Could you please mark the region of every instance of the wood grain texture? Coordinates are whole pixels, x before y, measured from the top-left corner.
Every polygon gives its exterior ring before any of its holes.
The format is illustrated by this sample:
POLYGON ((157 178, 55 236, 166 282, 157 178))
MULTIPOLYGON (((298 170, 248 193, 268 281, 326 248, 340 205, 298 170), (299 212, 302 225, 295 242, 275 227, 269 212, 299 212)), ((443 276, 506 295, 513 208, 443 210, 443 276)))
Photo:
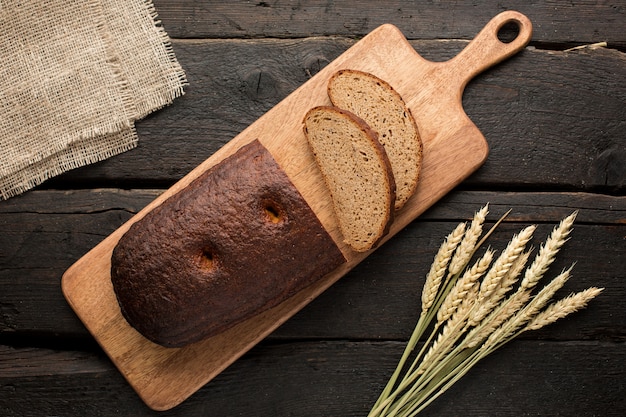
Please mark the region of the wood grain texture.
POLYGON ((626 216, 624 212, 626 74, 626 6, 623 1, 568 1, 404 2, 396 9, 378 1, 224 2, 213 0, 153 0, 191 82, 184 97, 139 123, 139 149, 65 174, 0 206, 0 416, 71 416, 166 415, 277 416, 364 415, 391 371, 416 318, 413 305, 434 252, 447 232, 489 200, 493 217, 513 207, 513 212, 493 243, 499 246, 524 225, 538 223, 542 234, 573 209, 581 209, 573 233, 554 272, 578 260, 565 292, 596 284, 608 289, 583 312, 540 331, 527 334, 472 371, 423 415, 507 416, 620 416, 626 413, 624 386, 626 356, 624 323, 626 216), (163 192, 382 22, 397 25, 422 57, 436 62, 454 57, 475 35, 478 28, 503 8, 522 10, 534 23, 532 47, 478 76, 468 84, 463 99, 465 111, 486 137, 490 147, 490 157, 478 171, 239 360, 185 402, 168 412, 154 412, 143 404, 66 303, 59 288, 62 274, 69 266, 163 192), (606 40, 610 48, 564 52, 566 48, 606 40))
MULTIPOLYGON (((403 343, 384 341, 353 342, 347 341, 326 341, 304 342, 295 341, 290 343, 262 343, 178 407, 170 411, 157 413, 149 409, 137 398, 117 371, 107 364, 107 359, 97 353, 65 352, 31 348, 15 349, 0 346, 0 392, 5 401, 0 401, 0 413, 4 416, 76 415, 109 416, 120 414, 138 416, 292 416, 305 417, 334 416, 364 416, 392 371, 403 349, 403 343)), ((600 416, 621 417, 625 406, 624 386, 614 378, 625 373, 624 362, 619 360, 624 345, 597 341, 546 342, 516 340, 481 362, 445 395, 424 411, 423 416, 496 416, 529 415, 545 416, 574 415, 568 412, 575 406, 575 416, 586 417, 600 416)))
POLYGON ((389 25, 379 27, 335 60, 260 118, 107 238, 69 268, 62 278, 63 293, 78 316, 147 405, 156 410, 167 410, 179 404, 315 298, 365 258, 368 254, 354 252, 343 240, 333 211, 330 197, 302 132, 302 118, 309 108, 329 103, 326 91, 328 80, 337 69, 348 68, 371 72, 390 83, 403 98, 415 117, 423 144, 423 156, 420 184, 414 195, 396 215, 386 239, 390 238, 478 168, 486 159, 488 150, 484 137, 463 111, 461 98, 467 82, 479 73, 513 55, 525 47, 532 35, 532 25, 525 16, 515 12, 503 12, 493 18, 459 54, 445 63, 429 62, 417 54, 396 27, 389 25), (259 140, 269 151, 309 204, 347 259, 347 263, 279 305, 209 339, 178 349, 167 349, 149 342, 128 325, 121 315, 110 282, 110 254, 120 236, 137 220, 168 197, 184 189, 194 178, 255 139, 259 140), (499 29, 513 21, 519 28, 519 35, 509 43, 498 40, 499 29), (455 164, 456 170, 447 169, 455 164))
MULTIPOLYGON (((626 54, 611 50, 557 52, 527 48, 518 55, 478 76, 468 84, 463 99, 464 109, 486 138, 490 146, 490 157, 477 173, 468 179, 463 186, 477 188, 489 186, 509 190, 524 190, 531 186, 547 189, 561 189, 624 194, 626 171, 624 143, 626 96, 621 80, 626 79, 626 54)), ((194 40, 174 42, 174 49, 187 72, 190 83, 187 93, 164 111, 157 113, 138 123, 139 148, 113 158, 69 172, 44 184, 41 188, 100 186, 105 187, 167 187, 184 176, 302 84, 356 42, 346 38, 297 40, 194 40)), ((425 58, 434 61, 442 61, 456 55, 468 43, 461 41, 417 41, 410 44, 425 58)))
POLYGON ((155 5, 163 17, 163 24, 171 35, 177 38, 270 37, 286 37, 290 38, 339 35, 353 37, 364 36, 378 26, 394 21, 409 39, 472 39, 475 34, 475 22, 487 22, 494 15, 504 10, 516 10, 528 16, 535 24, 535 40, 546 45, 578 45, 606 41, 613 47, 626 48, 626 37, 623 30, 626 17, 626 8, 623 2, 584 1, 580 2, 555 1, 547 2, 507 1, 459 2, 452 7, 446 2, 408 2, 400 0, 381 2, 376 0, 346 1, 323 1, 319 0, 303 2, 284 1, 236 1, 232 2, 189 0, 154 0, 155 5))
MULTIPOLYGON (((580 210, 572 239, 552 270, 557 272, 577 260, 573 278, 566 290, 598 285, 609 288, 602 296, 602 303, 592 306, 592 314, 582 321, 575 320, 570 326, 551 328, 548 332, 536 334, 557 339, 596 338, 603 332, 609 337, 619 340, 626 338, 626 317, 615 314, 612 306, 619 305, 626 294, 620 286, 621 271, 626 270, 626 259, 621 256, 626 225, 626 198, 580 193, 509 193, 456 191, 446 196, 313 302, 268 337, 285 340, 300 339, 308 340, 346 338, 352 340, 376 338, 401 340, 411 331, 414 319, 413 308, 436 249, 445 235, 460 221, 465 220, 485 203, 490 202, 490 222, 508 210, 513 211, 493 240, 494 247, 500 249, 514 232, 529 224, 540 224, 534 244, 538 245, 552 225, 575 210, 580 210), (590 242, 605 249, 596 253, 584 250, 590 242)), ((6 248, 0 266, 0 339, 40 345, 48 343, 72 348, 76 342, 91 345, 92 338, 63 298, 60 287, 61 276, 70 265, 164 191, 162 190, 78 190, 74 191, 36 191, 0 204, 0 216, 4 233, 0 235, 0 247, 6 248)))

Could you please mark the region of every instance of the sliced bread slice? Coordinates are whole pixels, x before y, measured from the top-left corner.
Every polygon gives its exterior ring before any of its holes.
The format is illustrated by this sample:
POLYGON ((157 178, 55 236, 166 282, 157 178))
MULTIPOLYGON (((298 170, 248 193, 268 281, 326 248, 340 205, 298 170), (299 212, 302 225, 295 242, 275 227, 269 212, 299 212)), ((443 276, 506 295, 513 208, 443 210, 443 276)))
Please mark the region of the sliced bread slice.
POLYGON ((352 112, 365 121, 378 135, 378 139, 384 146, 392 167, 397 187, 395 206, 396 210, 400 209, 414 193, 418 183, 422 161, 422 144, 417 125, 412 114, 399 94, 393 87, 383 80, 369 73, 349 69, 339 71, 332 76, 328 85, 328 94, 333 105, 352 112))
POLYGON ((362 120, 350 112, 333 107, 323 106, 311 109, 306 115, 304 121, 304 131, 311 149, 330 192, 340 228, 345 241, 354 251, 363 252, 373 248, 388 231, 393 218, 395 195, 395 183, 389 160, 374 131, 362 120))

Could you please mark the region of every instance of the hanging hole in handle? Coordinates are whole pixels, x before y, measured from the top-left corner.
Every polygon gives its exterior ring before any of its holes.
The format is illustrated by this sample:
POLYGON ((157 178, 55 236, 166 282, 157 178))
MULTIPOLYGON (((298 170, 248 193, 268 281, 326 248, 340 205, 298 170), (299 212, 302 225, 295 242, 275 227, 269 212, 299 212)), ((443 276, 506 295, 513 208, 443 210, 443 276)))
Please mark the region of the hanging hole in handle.
POLYGON ((505 22, 499 29, 497 33, 498 40, 503 43, 507 44, 513 42, 519 35, 521 30, 521 26, 520 22, 514 20, 510 20, 512 21, 505 22))

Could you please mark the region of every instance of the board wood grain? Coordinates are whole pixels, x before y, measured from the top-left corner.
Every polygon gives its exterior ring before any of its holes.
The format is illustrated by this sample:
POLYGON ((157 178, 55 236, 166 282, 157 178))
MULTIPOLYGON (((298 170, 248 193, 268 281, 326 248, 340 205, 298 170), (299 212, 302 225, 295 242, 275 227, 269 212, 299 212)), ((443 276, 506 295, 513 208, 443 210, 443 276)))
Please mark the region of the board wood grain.
POLYGON ((369 254, 352 252, 342 241, 328 192, 307 145, 302 129, 302 117, 313 106, 330 104, 326 94, 326 82, 335 71, 346 68, 368 71, 389 82, 403 97, 416 118, 424 146, 424 160, 421 180, 416 193, 398 214, 386 239, 390 238, 473 172, 485 161, 488 151, 486 140, 462 109, 461 99, 465 86, 470 79, 487 68, 511 56, 526 46, 532 35, 531 22, 523 15, 512 10, 496 15, 460 54, 448 61, 440 63, 427 61, 417 54, 399 30, 391 25, 383 25, 365 37, 260 118, 90 251, 67 270, 62 279, 62 286, 65 297, 79 317, 126 379, 148 406, 156 410, 166 410, 182 402, 340 278, 369 254), (183 189, 196 177, 256 138, 268 149, 302 194, 349 261, 319 281, 278 306, 210 339, 179 349, 164 348, 149 342, 128 325, 120 313, 110 281, 110 255, 117 242, 130 225, 169 197, 183 189), (519 33, 513 41, 505 42, 498 40, 498 32, 510 21, 517 25, 519 33))

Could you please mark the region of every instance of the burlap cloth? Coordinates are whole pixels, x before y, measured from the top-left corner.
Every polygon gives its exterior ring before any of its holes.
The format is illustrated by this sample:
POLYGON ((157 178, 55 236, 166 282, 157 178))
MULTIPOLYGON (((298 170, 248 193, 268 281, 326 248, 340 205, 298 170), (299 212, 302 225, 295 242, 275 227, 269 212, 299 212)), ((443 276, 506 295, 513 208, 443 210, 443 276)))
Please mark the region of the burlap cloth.
POLYGON ((135 147, 138 141, 133 122, 169 103, 182 93, 186 82, 185 74, 174 56, 168 36, 156 18, 155 10, 150 0, 0 0, 0 200, 19 194, 62 172, 104 159, 135 147))

